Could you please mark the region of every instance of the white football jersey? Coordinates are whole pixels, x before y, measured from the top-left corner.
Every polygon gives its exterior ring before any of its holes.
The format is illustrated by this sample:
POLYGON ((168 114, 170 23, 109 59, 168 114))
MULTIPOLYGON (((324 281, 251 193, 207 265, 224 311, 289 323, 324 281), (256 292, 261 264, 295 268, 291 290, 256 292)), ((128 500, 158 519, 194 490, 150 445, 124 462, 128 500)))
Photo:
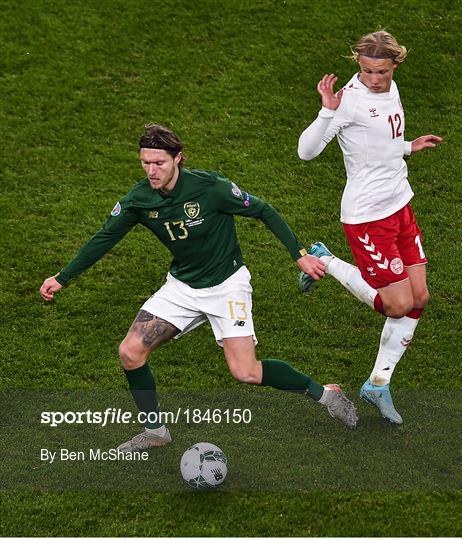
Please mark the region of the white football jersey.
POLYGON ((389 216, 404 207, 414 195, 407 178, 407 166, 403 156, 411 154, 411 143, 404 140, 405 118, 396 83, 392 81, 390 91, 383 93, 373 93, 361 82, 356 74, 345 87, 340 105, 336 111, 322 107, 315 121, 300 135, 298 151, 300 159, 309 160, 319 155, 328 143, 336 136, 343 154, 347 177, 347 182, 343 193, 341 205, 341 222, 349 224, 355 224, 378 220, 389 216))

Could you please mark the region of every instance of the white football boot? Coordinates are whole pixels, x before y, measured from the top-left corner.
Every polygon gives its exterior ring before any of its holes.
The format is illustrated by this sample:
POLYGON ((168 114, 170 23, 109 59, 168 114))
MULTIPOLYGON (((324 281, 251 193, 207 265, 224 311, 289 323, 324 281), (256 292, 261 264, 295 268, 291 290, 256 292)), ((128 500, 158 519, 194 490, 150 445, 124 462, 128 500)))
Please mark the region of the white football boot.
POLYGON ((165 434, 162 436, 145 431, 135 436, 131 439, 121 444, 116 449, 124 453, 138 451, 145 451, 155 447, 163 447, 170 443, 172 440, 169 430, 167 428, 165 434))
POLYGON ((339 386, 335 384, 324 385, 325 390, 319 402, 326 407, 330 415, 334 418, 341 420, 345 425, 351 429, 355 429, 357 424, 358 418, 356 408, 353 403, 346 396, 339 386))

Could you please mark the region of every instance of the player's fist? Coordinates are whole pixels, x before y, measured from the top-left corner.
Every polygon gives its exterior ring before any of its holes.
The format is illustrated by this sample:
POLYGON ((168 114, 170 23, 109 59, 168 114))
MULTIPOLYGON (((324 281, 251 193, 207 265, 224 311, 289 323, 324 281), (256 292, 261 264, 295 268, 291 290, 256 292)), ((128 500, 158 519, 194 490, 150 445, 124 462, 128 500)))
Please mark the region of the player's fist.
POLYGON ((419 137, 411 142, 411 149, 413 153, 420 151, 426 148, 433 148, 442 142, 442 138, 435 135, 430 134, 419 137))
POLYGON ((55 279, 55 275, 46 279, 45 280, 40 288, 40 293, 43 299, 47 301, 51 301, 54 297, 54 293, 58 292, 63 286, 55 279))
POLYGON ((298 266, 302 271, 310 276, 317 281, 325 276, 325 264, 320 258, 307 254, 297 260, 296 262, 298 266))
POLYGON ((338 79, 334 74, 327 75, 327 73, 319 82, 317 86, 317 90, 321 97, 322 102, 322 106, 332 110, 336 110, 340 105, 343 93, 343 88, 336 93, 334 93, 334 87, 338 79))

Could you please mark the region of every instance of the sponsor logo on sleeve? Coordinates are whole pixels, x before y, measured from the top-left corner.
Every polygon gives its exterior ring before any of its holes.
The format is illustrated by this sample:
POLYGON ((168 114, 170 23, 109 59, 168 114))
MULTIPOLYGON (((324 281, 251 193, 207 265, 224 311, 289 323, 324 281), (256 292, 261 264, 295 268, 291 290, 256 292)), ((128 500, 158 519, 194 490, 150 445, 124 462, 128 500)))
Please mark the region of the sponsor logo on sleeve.
POLYGON ((111 212, 111 216, 115 217, 119 215, 121 211, 121 207, 120 202, 117 202, 115 206, 114 207, 111 212))
POLYGON ((244 198, 244 204, 246 207, 250 206, 250 195, 248 193, 244 192, 243 194, 244 198))

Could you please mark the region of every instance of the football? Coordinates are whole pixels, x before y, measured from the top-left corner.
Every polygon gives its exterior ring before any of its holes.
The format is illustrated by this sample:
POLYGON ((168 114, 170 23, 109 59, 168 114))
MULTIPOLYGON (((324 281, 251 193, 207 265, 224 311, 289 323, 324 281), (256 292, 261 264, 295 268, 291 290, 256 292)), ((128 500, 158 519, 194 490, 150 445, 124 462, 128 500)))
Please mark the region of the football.
POLYGON ((213 489, 222 484, 226 477, 227 473, 227 458, 220 448, 210 443, 200 442, 189 447, 184 453, 181 459, 180 468, 183 479, 192 487, 199 490, 209 489, 213 489))

